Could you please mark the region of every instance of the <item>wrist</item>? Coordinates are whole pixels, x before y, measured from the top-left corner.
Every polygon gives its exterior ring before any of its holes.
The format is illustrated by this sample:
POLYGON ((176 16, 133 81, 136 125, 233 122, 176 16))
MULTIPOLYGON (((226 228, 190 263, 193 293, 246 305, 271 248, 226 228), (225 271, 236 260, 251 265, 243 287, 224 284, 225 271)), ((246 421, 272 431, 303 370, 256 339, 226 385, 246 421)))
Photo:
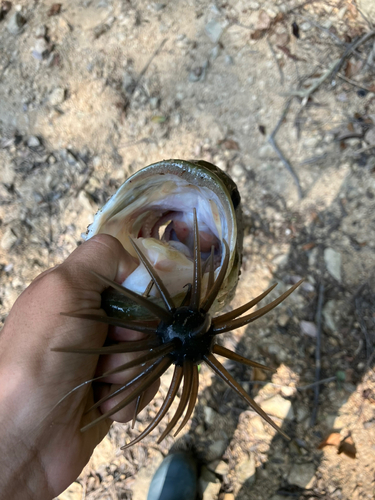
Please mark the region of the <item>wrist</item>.
POLYGON ((0 479, 0 500, 6 500, 10 499, 17 500, 51 500, 55 495, 49 484, 42 459, 37 449, 31 449, 15 436, 9 433, 8 429, 2 429, 0 432, 0 468, 1 472, 0 479))

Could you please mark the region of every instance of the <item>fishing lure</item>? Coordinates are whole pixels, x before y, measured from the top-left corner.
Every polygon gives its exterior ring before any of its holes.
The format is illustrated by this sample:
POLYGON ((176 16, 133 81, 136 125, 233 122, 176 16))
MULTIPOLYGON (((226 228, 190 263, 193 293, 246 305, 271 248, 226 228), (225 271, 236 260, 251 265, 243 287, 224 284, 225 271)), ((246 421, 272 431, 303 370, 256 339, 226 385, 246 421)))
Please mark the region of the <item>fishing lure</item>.
POLYGON ((242 246, 240 197, 236 185, 226 174, 212 164, 202 161, 167 160, 148 166, 130 177, 98 213, 88 230, 87 239, 100 232, 114 235, 139 262, 137 269, 121 285, 97 275, 109 287, 102 297, 102 306, 108 316, 66 313, 70 316, 135 330, 145 334, 145 339, 138 341, 122 342, 96 349, 62 348, 57 350, 64 352, 100 355, 119 353, 142 353, 138 357, 94 379, 99 380, 109 375, 138 366, 142 368, 141 373, 124 385, 96 402, 89 411, 125 391, 131 390, 117 405, 84 427, 82 432, 114 414, 136 399, 136 407, 133 425, 142 403, 143 394, 170 366, 174 365, 173 377, 163 404, 154 419, 138 437, 122 448, 126 448, 138 442, 150 433, 166 415, 182 383, 182 392, 177 409, 158 441, 162 441, 175 427, 186 409, 185 414, 175 436, 182 430, 191 417, 198 396, 199 374, 198 365, 205 363, 278 432, 288 438, 238 383, 219 361, 214 354, 253 367, 274 371, 264 365, 246 358, 216 343, 217 335, 242 327, 265 315, 288 297, 300 284, 302 280, 269 304, 249 314, 243 315, 274 290, 275 285, 239 308, 224 314, 218 312, 231 300, 239 275, 242 246))

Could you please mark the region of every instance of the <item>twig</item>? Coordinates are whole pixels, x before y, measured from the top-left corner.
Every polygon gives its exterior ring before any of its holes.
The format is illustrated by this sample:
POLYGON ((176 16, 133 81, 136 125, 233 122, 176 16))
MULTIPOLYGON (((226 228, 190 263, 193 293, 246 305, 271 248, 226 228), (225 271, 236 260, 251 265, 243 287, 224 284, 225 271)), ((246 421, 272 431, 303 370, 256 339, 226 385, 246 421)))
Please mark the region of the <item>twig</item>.
POLYGON ((146 64, 142 70, 132 89, 130 93, 129 99, 126 104, 125 106, 125 110, 127 109, 130 104, 131 99, 135 91, 138 87, 142 79, 149 67, 154 58, 158 55, 167 41, 168 39, 166 38, 162 40, 162 41, 150 57, 146 64))
POLYGON ((280 84, 283 85, 284 83, 284 75, 278 59, 272 45, 268 39, 267 42, 273 57, 276 63, 280 76, 280 84))
POLYGON ((282 123, 286 116, 288 112, 291 102, 291 98, 287 102, 279 120, 278 121, 276 126, 269 137, 268 141, 271 145, 279 157, 285 167, 292 177, 296 186, 298 194, 299 199, 302 199, 303 195, 298 176, 291 165, 285 157, 275 141, 275 137, 282 124, 282 123))
POLYGON ((362 313, 360 305, 359 300, 357 297, 355 300, 355 306, 357 319, 359 323, 362 333, 365 339, 366 347, 366 355, 367 363, 373 352, 373 347, 370 339, 361 313, 362 313))
POLYGON ((335 60, 321 77, 315 79, 314 83, 308 88, 304 90, 300 90, 296 89, 289 92, 285 95, 300 97, 303 100, 302 105, 305 106, 310 96, 335 72, 338 67, 339 70, 341 66, 340 59, 335 60))
POLYGON ((331 37, 337 44, 341 46, 345 44, 340 38, 327 28, 324 27, 312 19, 301 14, 297 12, 295 14, 314 26, 331 37))
MULTIPOLYGON (((317 335, 316 340, 315 363, 315 378, 317 382, 320 380, 321 362, 321 341, 322 319, 322 312, 324 297, 324 283, 321 283, 319 289, 319 293, 317 311, 316 315, 317 335)), ((317 415, 318 411, 319 397, 320 387, 317 383, 314 388, 314 404, 310 422, 311 427, 315 425, 317 415)))
POLYGON ((318 385, 324 384, 327 383, 334 381, 337 381, 337 377, 336 376, 332 376, 324 379, 319 380, 313 383, 304 386, 300 386, 296 388, 301 391, 302 391, 314 388, 318 385))
POLYGON ((370 93, 375 93, 375 91, 369 88, 359 84, 352 80, 346 77, 340 73, 338 73, 337 76, 344 81, 356 87, 366 91, 370 93))
MULTIPOLYGON (((324 379, 319 380, 313 383, 302 386, 296 386, 295 389, 301 391, 307 390, 313 388, 317 385, 325 384, 333 381, 337 381, 337 377, 336 376, 332 376, 324 379)), ((283 384, 277 384, 267 381, 241 381, 242 383, 246 383, 245 382, 249 385, 259 385, 263 386, 268 385, 272 387, 276 387, 281 388, 291 387, 291 386, 283 384)))
POLYGON ((296 96, 303 99, 303 105, 305 105, 312 94, 330 77, 334 77, 340 70, 342 66, 346 59, 364 43, 375 35, 375 30, 372 30, 361 37, 360 39, 348 46, 341 58, 334 61, 322 76, 316 79, 314 83, 308 88, 304 90, 293 90, 286 95, 292 96, 296 96))

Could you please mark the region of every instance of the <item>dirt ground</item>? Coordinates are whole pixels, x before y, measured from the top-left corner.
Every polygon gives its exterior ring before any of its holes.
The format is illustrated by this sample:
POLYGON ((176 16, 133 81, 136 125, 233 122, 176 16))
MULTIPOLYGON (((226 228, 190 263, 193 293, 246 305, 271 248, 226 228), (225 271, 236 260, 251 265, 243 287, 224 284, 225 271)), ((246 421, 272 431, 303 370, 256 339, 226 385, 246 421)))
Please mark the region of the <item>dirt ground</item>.
POLYGON ((307 280, 287 301, 258 322, 224 336, 223 344, 255 360, 278 368, 272 378, 259 371, 228 363, 231 372, 293 440, 287 443, 202 365, 198 405, 184 435, 155 445, 164 425, 139 444, 122 453, 120 446, 143 430, 160 407, 168 386, 168 373, 154 401, 140 414, 135 429, 115 423, 79 478, 59 499, 145 500, 151 475, 171 448, 192 448, 202 463, 200 483, 204 500, 367 499, 375 498, 375 156, 375 16, 372 1, 233 0, 218 2, 183 0, 162 3, 143 0, 65 0, 58 9, 51 0, 0 2, 0 318, 3 322, 16 298, 39 273, 65 259, 76 247, 95 213, 130 174, 153 162, 168 158, 205 159, 228 171, 240 188, 245 233, 242 274, 232 306, 236 307, 278 281, 273 299, 303 276, 307 280), (322 366, 316 374, 317 356, 322 366))

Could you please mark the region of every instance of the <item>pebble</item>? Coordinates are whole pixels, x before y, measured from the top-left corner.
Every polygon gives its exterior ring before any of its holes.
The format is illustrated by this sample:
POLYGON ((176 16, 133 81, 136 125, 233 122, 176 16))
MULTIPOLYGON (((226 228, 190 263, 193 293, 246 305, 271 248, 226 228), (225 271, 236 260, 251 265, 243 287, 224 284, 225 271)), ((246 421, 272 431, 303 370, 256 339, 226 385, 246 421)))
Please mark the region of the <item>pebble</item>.
POLYGON ((314 322, 305 321, 301 321, 300 324, 301 333, 310 337, 315 338, 316 338, 317 334, 317 328, 314 322))
POLYGON ((37 38, 35 42, 34 47, 32 51, 32 55, 35 59, 40 60, 41 60, 48 55, 49 51, 49 47, 48 42, 44 39, 46 38, 37 38))
POLYGON ((204 420, 207 425, 210 426, 214 423, 218 416, 218 413, 208 406, 205 406, 203 410, 204 410, 204 420))
POLYGON ((282 269, 287 265, 289 257, 289 255, 287 252, 286 254, 282 254, 278 255, 273 258, 272 263, 280 269, 282 269))
POLYGON ((368 144, 372 146, 375 146, 375 128, 371 128, 366 132, 365 136, 365 140, 367 143, 368 144))
POLYGON ((301 488, 310 489, 312 486, 315 475, 315 468, 314 464, 310 463, 304 464, 294 464, 291 469, 288 476, 288 480, 290 484, 298 486, 301 488))
POLYGON ((223 30, 223 28, 222 24, 215 20, 210 20, 205 26, 205 30, 206 34, 210 40, 214 43, 218 43, 222 34, 223 30))
POLYGON ((217 500, 221 487, 221 483, 208 483, 208 484, 203 492, 203 495, 202 500, 217 500))
POLYGON ((280 327, 284 327, 288 324, 289 320, 290 319, 288 314, 284 313, 278 317, 278 320, 277 320, 280 327))
POLYGON ((335 316, 336 311, 339 310, 337 301, 333 300, 329 300, 325 305, 322 312, 325 323, 328 328, 333 332, 337 331, 337 326, 335 316))
POLYGON ((63 103, 65 99, 65 89, 61 87, 56 87, 51 93, 49 97, 49 101, 52 106, 57 106, 63 103))
POLYGON ((9 20, 7 27, 9 33, 14 34, 12 35, 17 35, 21 33, 26 22, 26 20, 22 15, 20 12, 15 12, 11 17, 9 20))
POLYGON ((254 1, 249 1, 247 5, 248 5, 249 9, 254 10, 255 10, 255 11, 260 9, 260 4, 258 2, 254 1))
POLYGON ((341 254, 331 248, 326 248, 324 251, 324 258, 327 270, 331 276, 335 278, 339 282, 341 282, 341 254))
POLYGON ((270 156, 274 155, 274 151, 272 146, 269 144, 265 144, 259 148, 258 152, 258 156, 261 158, 267 158, 270 156))
POLYGON ((305 32, 310 30, 312 26, 310 23, 311 22, 305 21, 307 22, 304 22, 299 26, 301 30, 305 32))
POLYGON ((207 466, 209 470, 213 471, 217 474, 221 476, 224 476, 228 474, 229 470, 229 465, 221 459, 220 461, 216 460, 217 461, 210 462, 207 466))
POLYGON ((308 264, 310 268, 315 268, 317 265, 317 263, 319 251, 317 247, 315 247, 309 252, 308 257, 308 264))
POLYGON ((28 138, 27 145, 30 147, 37 147, 41 145, 39 138, 35 136, 31 136, 28 138))
POLYGON ((151 110, 155 110, 158 109, 160 105, 160 98, 158 97, 151 97, 149 101, 151 110))
POLYGON ((241 485, 245 483, 250 484, 254 482, 256 478, 255 473, 256 471, 255 458, 253 453, 251 453, 249 458, 242 461, 237 464, 235 468, 235 475, 237 482, 241 485))
POLYGON ((267 413, 278 418, 282 419, 289 420, 289 421, 294 419, 294 414, 292 404, 289 400, 284 399, 281 395, 276 395, 271 398, 261 403, 262 409, 267 413))
POLYGON ((38 38, 44 38, 47 34, 47 29, 45 25, 41 25, 37 27, 35 31, 35 37, 38 38))
POLYGON ((10 250, 10 249, 17 240, 18 238, 14 233, 10 227, 8 227, 5 231, 1 239, 0 244, 1 248, 7 251, 10 250))
POLYGON ((223 496, 223 500, 235 500, 234 494, 232 493, 225 493, 224 498, 223 496))
POLYGON ((209 445, 208 450, 208 457, 209 455, 211 461, 221 458, 223 454, 227 447, 227 440, 217 440, 209 445))

